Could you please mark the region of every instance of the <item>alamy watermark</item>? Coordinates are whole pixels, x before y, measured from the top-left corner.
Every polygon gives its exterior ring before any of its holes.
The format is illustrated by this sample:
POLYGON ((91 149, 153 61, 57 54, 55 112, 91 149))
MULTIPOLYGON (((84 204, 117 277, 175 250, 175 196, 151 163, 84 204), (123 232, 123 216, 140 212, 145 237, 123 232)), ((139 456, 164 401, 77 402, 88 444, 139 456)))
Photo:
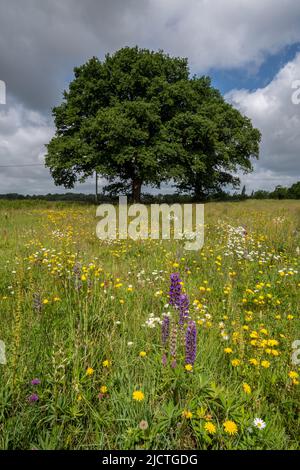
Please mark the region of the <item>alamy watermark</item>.
POLYGON ((292 93, 291 100, 293 104, 298 105, 300 104, 300 80, 294 80, 292 83, 292 89, 296 90, 292 93))
POLYGON ((292 364, 295 365, 299 365, 300 363, 300 340, 295 340, 292 344, 292 348, 294 351, 292 354, 292 364))
POLYGON ((121 195, 118 206, 111 204, 102 204, 97 208, 96 215, 103 218, 97 223, 96 232, 98 238, 104 240, 124 240, 129 238, 133 240, 150 239, 159 240, 168 240, 172 239, 185 241, 184 248, 187 250, 198 250, 202 248, 204 243, 204 204, 149 204, 151 205, 135 204, 127 205, 127 197, 121 195), (173 237, 171 228, 173 224, 173 237))
POLYGON ((5 348, 5 344, 1 339, 0 342, 0 364, 6 364, 6 357, 5 348))
POLYGON ((0 104, 6 104, 6 85, 4 81, 0 80, 0 104))

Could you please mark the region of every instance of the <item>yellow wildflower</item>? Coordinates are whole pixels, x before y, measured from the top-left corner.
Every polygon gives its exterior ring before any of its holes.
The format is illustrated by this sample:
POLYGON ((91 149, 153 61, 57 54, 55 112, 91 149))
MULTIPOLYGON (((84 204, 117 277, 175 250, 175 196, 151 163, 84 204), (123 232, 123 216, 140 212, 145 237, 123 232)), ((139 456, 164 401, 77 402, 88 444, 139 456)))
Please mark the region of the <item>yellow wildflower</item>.
POLYGON ((233 359, 231 362, 232 366, 235 367, 239 366, 241 362, 239 359, 233 359))
POLYGON ((184 410, 182 413, 182 417, 186 418, 187 419, 191 419, 193 415, 191 411, 189 410, 184 410))
POLYGON ((92 367, 88 367, 86 371, 86 375, 89 376, 94 374, 94 369, 92 367))
POLYGON ((209 434, 215 434, 216 432, 216 427, 213 423, 209 422, 206 422, 204 426, 204 428, 207 432, 209 434))
POLYGON ((251 394, 251 388, 249 384, 245 383, 243 383, 243 391, 247 394, 251 394))
POLYGON ((133 392, 132 396, 133 400, 138 401, 143 401, 144 399, 144 394, 141 390, 137 390, 133 392))
POLYGON ((223 423, 224 429, 227 434, 233 435, 237 434, 238 430, 238 428, 235 422, 230 420, 228 420, 223 423))
POLYGON ((294 371, 290 371, 288 374, 291 379, 295 379, 296 377, 296 380, 299 376, 299 375, 298 373, 294 371))
POLYGON ((227 347, 228 348, 224 348, 224 352, 227 354, 231 354, 233 351, 231 348, 227 347))

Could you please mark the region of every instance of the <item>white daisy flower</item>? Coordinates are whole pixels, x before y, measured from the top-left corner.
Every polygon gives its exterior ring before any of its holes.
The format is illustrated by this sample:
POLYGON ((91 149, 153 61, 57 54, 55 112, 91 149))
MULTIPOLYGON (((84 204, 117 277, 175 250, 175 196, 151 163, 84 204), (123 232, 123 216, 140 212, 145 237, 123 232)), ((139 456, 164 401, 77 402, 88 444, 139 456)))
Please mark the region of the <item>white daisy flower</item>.
POLYGON ((266 423, 260 418, 255 418, 253 422, 253 425, 257 428, 261 430, 265 428, 266 427, 266 423))

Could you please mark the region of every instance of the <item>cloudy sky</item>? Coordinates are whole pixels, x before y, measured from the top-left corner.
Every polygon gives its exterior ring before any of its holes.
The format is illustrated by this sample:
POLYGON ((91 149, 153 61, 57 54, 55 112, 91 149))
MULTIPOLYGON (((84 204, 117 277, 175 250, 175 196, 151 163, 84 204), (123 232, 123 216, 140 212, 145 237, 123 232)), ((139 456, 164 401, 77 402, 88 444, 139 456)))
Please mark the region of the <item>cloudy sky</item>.
MULTIPOLYGON (((0 80, 6 83, 6 103, 0 105, 0 193, 13 192, 28 194, 39 194, 49 192, 66 192, 64 188, 54 187, 48 170, 43 167, 45 146, 54 132, 50 109, 61 101, 62 93, 72 78, 73 67, 81 64, 94 55, 103 58, 105 54, 126 46, 136 45, 154 50, 162 49, 172 55, 188 57, 192 74, 208 74, 227 99, 247 115, 262 132, 261 156, 253 174, 242 177, 248 191, 259 188, 270 189, 279 184, 289 185, 300 179, 300 104, 292 103, 292 95, 300 96, 292 87, 294 82, 300 79, 300 2, 295 0, 63 0, 3 0, 0 4, 0 80)), ((93 192, 93 183, 87 182, 75 188, 81 192, 93 192)), ((0 103, 3 92, 0 81, 0 103)))

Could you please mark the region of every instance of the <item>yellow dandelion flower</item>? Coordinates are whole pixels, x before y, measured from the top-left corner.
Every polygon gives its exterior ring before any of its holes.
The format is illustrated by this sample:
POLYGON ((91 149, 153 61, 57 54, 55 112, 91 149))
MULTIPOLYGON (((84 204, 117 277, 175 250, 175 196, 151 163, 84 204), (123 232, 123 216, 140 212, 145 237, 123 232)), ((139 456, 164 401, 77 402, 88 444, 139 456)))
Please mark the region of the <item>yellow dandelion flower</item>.
POLYGON ((216 427, 213 423, 209 422, 206 422, 204 426, 204 428, 207 432, 209 434, 215 434, 216 432, 216 427))
POLYGON ((245 383, 242 384, 244 393, 249 394, 251 394, 251 388, 249 384, 245 383))
POLYGON ((148 354, 144 351, 141 351, 139 354, 140 357, 144 357, 148 354))
POLYGON ((94 369, 92 367, 88 367, 86 371, 86 375, 89 376, 94 374, 94 369))
POLYGON ((291 379, 295 379, 296 377, 296 380, 299 376, 299 374, 295 371, 290 371, 288 374, 291 379))
POLYGON ((102 394, 106 394, 108 390, 107 386, 104 385, 100 387, 100 391, 102 394))
POLYGON ((237 434, 238 430, 238 428, 235 422, 231 420, 228 420, 223 423, 223 424, 225 432, 230 435, 234 435, 237 434))
POLYGON ((228 348, 224 348, 224 352, 227 354, 231 354, 233 351, 231 348, 227 347, 228 348))
POLYGON ((133 400, 138 401, 139 401, 139 402, 144 400, 144 394, 141 390, 137 390, 133 392, 132 396, 133 400))
POLYGON ((254 358, 250 358, 249 361, 249 363, 255 366, 258 366, 259 365, 259 361, 258 360, 254 358))
POLYGON ((105 359, 102 363, 103 367, 108 368, 112 365, 111 364, 110 361, 106 359, 106 361, 105 359))
POLYGON ((186 364, 185 367, 185 369, 189 372, 193 370, 193 366, 190 364, 186 364))
POLYGON ((231 362, 232 366, 235 367, 239 366, 241 363, 242 362, 238 359, 233 359, 231 362))
POLYGON ((261 362, 261 366, 265 368, 269 368, 270 366, 270 362, 266 360, 264 360, 261 362))

